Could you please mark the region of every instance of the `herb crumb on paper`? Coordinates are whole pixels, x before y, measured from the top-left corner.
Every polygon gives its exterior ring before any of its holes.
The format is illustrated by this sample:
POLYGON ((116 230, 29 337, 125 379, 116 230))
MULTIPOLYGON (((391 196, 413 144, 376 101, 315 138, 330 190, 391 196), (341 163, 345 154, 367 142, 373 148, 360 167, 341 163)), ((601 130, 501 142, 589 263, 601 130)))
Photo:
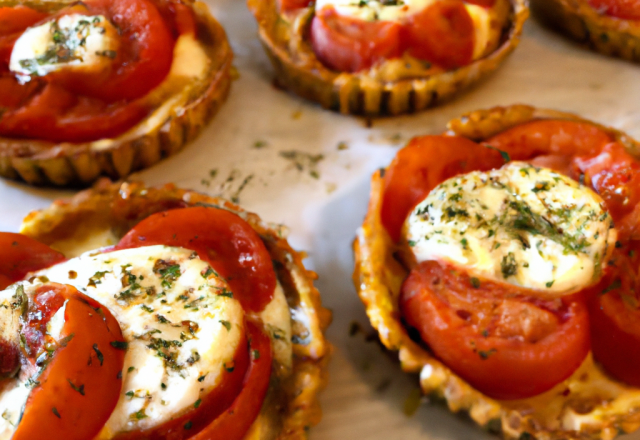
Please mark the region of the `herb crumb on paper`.
POLYGON ((324 159, 324 154, 313 154, 295 150, 288 150, 286 151, 280 151, 279 156, 290 161, 297 170, 301 172, 308 172, 310 176, 315 179, 319 179, 320 175, 318 169, 318 163, 324 159))

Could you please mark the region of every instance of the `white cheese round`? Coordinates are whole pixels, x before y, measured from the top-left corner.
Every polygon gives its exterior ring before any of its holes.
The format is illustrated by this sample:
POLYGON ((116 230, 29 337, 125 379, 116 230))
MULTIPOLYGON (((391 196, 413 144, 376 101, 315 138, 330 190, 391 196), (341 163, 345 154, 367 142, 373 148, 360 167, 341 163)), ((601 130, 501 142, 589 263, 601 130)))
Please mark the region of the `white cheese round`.
POLYGON ((500 169, 487 172, 474 172, 449 179, 432 190, 424 201, 417 205, 408 218, 404 228, 407 241, 417 261, 437 260, 449 262, 475 275, 542 291, 544 295, 554 296, 572 293, 594 283, 600 276, 604 260, 616 239, 616 234, 610 214, 606 211, 603 200, 593 191, 565 176, 548 169, 535 167, 523 162, 511 162, 500 169))
POLYGON ((70 14, 27 29, 16 41, 10 57, 9 69, 18 75, 23 81, 28 81, 31 76, 43 76, 63 68, 89 70, 98 72, 109 68, 118 51, 120 41, 118 30, 103 16, 90 16, 78 14, 70 14))

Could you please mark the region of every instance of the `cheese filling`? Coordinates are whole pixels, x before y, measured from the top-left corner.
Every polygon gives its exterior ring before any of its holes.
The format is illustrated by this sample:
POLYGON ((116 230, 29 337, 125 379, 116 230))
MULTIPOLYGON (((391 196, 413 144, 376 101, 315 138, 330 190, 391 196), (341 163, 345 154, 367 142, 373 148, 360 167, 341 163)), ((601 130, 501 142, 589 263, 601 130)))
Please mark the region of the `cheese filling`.
POLYGON ((542 291, 549 296, 572 293, 594 283, 601 275, 603 264, 616 238, 613 222, 600 197, 590 189, 561 174, 545 168, 537 168, 523 162, 511 162, 500 169, 487 172, 474 172, 449 179, 432 190, 424 201, 417 205, 407 219, 404 230, 407 241, 417 261, 442 260, 464 268, 472 274, 542 291))
MULTIPOLYGON (((410 16, 418 13, 439 0, 394 0, 390 1, 382 0, 317 0, 315 4, 318 11, 325 7, 330 6, 334 7, 337 13, 341 15, 366 21, 385 21, 402 22, 410 16)), ((475 29, 473 59, 479 59, 494 50, 499 41, 503 23, 508 18, 504 10, 508 10, 508 3, 503 0, 497 0, 495 5, 491 9, 465 3, 464 5, 471 18, 475 29)))
POLYGON ((11 54, 9 66, 10 71, 15 72, 22 81, 28 81, 31 76, 43 76, 63 68, 89 70, 99 72, 109 68, 118 51, 120 40, 117 29, 103 16, 90 16, 79 14, 70 14, 27 29, 16 41, 11 54))

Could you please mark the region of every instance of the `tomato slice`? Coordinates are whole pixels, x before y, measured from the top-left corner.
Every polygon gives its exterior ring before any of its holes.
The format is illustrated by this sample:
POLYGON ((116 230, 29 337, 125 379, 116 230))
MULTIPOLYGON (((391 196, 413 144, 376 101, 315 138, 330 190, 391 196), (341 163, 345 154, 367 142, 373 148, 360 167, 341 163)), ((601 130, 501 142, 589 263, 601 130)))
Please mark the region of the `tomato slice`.
POLYGON ((629 20, 640 20, 640 2, 637 0, 589 0, 589 4, 594 8, 597 9, 600 14, 608 15, 614 17, 629 20))
POLYGON ((22 280, 27 273, 51 266, 65 260, 64 255, 50 248, 50 247, 24 235, 16 233, 0 232, 0 289, 4 289, 10 284, 17 281, 22 280))
POLYGON ((202 398, 198 407, 151 430, 139 431, 132 431, 116 435, 112 440, 160 440, 164 439, 179 440, 190 438, 194 433, 199 432, 230 407, 243 388, 245 379, 249 370, 250 360, 247 337, 243 334, 242 340, 237 349, 233 359, 233 371, 227 371, 218 386, 202 398))
POLYGON ((302 8, 309 7, 313 0, 279 0, 279 8, 280 12, 286 12, 302 8))
POLYGON ((589 325, 587 309, 583 299, 577 296, 550 301, 527 298, 525 289, 503 283, 474 279, 464 272, 434 261, 427 261, 417 266, 403 283, 400 301, 402 312, 409 325, 415 328, 437 357, 475 388, 495 399, 517 399, 529 397, 546 391, 572 374, 589 352, 589 325))
POLYGON ((413 138, 406 147, 400 150, 386 171, 384 179, 384 186, 381 213, 381 221, 394 241, 399 241, 402 226, 411 209, 418 203, 424 199, 433 188, 443 181, 456 175, 478 170, 487 170, 500 167, 504 164, 504 159, 498 151, 481 147, 474 142, 462 137, 448 136, 423 136, 413 138))
POLYGON ((428 6, 421 11, 407 18, 407 22, 402 29, 402 35, 403 43, 408 50, 409 54, 417 58, 432 62, 446 69, 452 69, 466 65, 472 62, 475 36, 475 30, 473 22, 464 4, 457 0, 441 0, 428 6))
POLYGON ((182 247, 196 251, 200 257, 227 280, 235 298, 239 300, 245 310, 259 312, 271 301, 276 284, 276 278, 271 257, 260 237, 248 223, 235 214, 222 209, 207 207, 191 207, 157 213, 146 218, 127 233, 115 248, 122 249, 162 244, 168 246, 182 247))
POLYGON ((640 242, 635 241, 615 249, 605 275, 599 284, 588 290, 592 348, 594 357, 604 368, 609 373, 616 378, 634 386, 640 386, 640 308, 640 242))
POLYGON ((216 439, 235 440, 242 440, 259 413, 269 386, 272 359, 271 344, 269 337, 261 330, 259 326, 251 322, 246 322, 250 340, 251 362, 242 390, 231 407, 200 432, 189 440, 212 440, 216 439))
MULTIPOLYGON (((110 416, 118 400, 122 384, 121 377, 126 346, 118 323, 107 309, 70 286, 52 283, 37 288, 26 328, 32 332, 46 330, 46 321, 40 319, 42 311, 49 317, 58 309, 49 307, 49 301, 61 305, 67 300, 60 342, 56 348, 51 359, 37 379, 39 383, 30 393, 20 422, 13 436, 12 440, 27 440, 49 438, 54 432, 57 437, 69 440, 85 440, 96 436, 110 416)), ((42 358, 43 349, 30 355, 34 362, 36 357, 42 358)))
POLYGON ((526 160, 543 155, 557 155, 568 156, 597 154, 606 144, 613 142, 613 138, 601 129, 590 123, 564 120, 537 120, 518 125, 488 139, 484 144, 489 145, 509 153, 513 160, 526 160))
MULTIPOLYGON (((33 97, 13 111, 7 111, 0 120, 0 134, 14 138, 35 138, 57 142, 81 142, 104 138, 116 137, 130 128, 148 113, 148 109, 136 103, 118 103, 109 105, 99 100, 76 95, 54 83, 46 83, 42 89, 31 87, 34 93, 33 97)), ((0 91, 0 101, 20 99, 22 93, 28 93, 27 87, 20 86, 14 78, 0 78, 0 84, 8 84, 8 88, 0 91), (14 93, 16 87, 19 91, 14 93)))
POLYGON ((41 12, 23 5, 18 5, 11 7, 0 7, 0 36, 4 36, 19 32, 35 24, 49 15, 49 14, 41 12))
POLYGON ((115 65, 112 73, 105 78, 101 71, 93 75, 81 71, 64 71, 54 75, 55 81, 74 93, 100 99, 106 103, 111 103, 123 100, 133 100, 145 95, 159 85, 169 72, 173 58, 174 41, 169 29, 157 7, 149 0, 88 0, 84 2, 88 8, 88 13, 95 15, 100 14, 108 18, 120 31, 121 46, 114 60, 115 65))
POLYGON ((345 16, 339 15, 333 7, 326 7, 317 12, 311 23, 310 36, 312 47, 319 60, 329 68, 343 72, 356 72, 368 68, 385 59, 400 56, 400 37, 401 25, 395 22, 377 21, 370 22, 345 16))

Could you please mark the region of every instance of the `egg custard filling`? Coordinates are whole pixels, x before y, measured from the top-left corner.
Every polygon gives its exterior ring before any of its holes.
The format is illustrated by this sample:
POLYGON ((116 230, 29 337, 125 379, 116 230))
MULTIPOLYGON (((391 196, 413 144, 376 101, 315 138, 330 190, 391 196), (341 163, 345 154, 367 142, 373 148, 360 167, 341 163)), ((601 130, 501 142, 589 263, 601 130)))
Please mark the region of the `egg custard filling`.
POLYGON ((241 440, 257 418, 271 380, 272 358, 279 367, 278 376, 290 376, 293 362, 291 316, 281 283, 275 278, 271 258, 256 232, 240 217, 222 209, 195 207, 157 213, 140 222, 116 246, 90 251, 65 261, 60 253, 19 234, 2 234, 0 240, 9 246, 6 262, 0 264, 0 286, 9 286, 0 293, 0 372, 6 377, 0 386, 0 440, 40 438, 52 428, 69 439, 88 440, 163 438, 187 439, 196 435, 241 440), (186 226, 181 232, 167 233, 169 224, 186 226))

